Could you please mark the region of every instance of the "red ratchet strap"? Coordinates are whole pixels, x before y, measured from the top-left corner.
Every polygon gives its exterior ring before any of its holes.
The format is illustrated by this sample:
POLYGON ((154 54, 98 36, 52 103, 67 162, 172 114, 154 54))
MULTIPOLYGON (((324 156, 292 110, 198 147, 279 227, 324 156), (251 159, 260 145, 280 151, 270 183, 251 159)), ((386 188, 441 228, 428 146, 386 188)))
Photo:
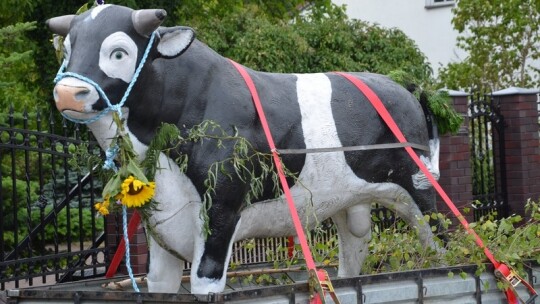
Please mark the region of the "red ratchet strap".
POLYGON ((329 284, 328 276, 324 270, 317 270, 305 234, 293 199, 284 173, 282 163, 277 151, 266 117, 259 98, 257 90, 253 81, 243 66, 229 59, 232 64, 238 71, 243 78, 250 92, 267 140, 277 169, 279 178, 286 198, 291 216, 306 263, 310 276, 310 289, 315 290, 319 296, 312 295, 310 299, 310 303, 324 303, 324 296, 320 286, 327 287, 335 300, 333 290, 329 284))
MULTIPOLYGON (((486 256, 495 267, 495 274, 498 278, 507 283, 509 287, 505 291, 509 304, 520 303, 534 303, 537 294, 533 287, 525 280, 519 276, 514 270, 507 265, 496 260, 493 254, 484 244, 482 240, 469 225, 469 224, 427 168, 414 151, 412 147, 408 146, 404 148, 426 176, 447 205, 458 219, 468 233, 474 236, 476 244, 483 249, 486 256), (530 296, 526 302, 519 298, 515 287, 521 283, 525 286, 530 296)), ((340 72, 334 72, 344 77, 357 87, 366 97, 371 103, 383 120, 391 130, 401 144, 407 142, 403 134, 383 104, 374 91, 369 88, 363 81, 349 74, 340 72)))
MULTIPOLYGON (((124 238, 122 238, 118 246, 114 256, 107 270, 106 274, 106 278, 112 278, 116 273, 119 265, 124 255, 126 249, 125 244, 124 238)), ((128 239, 132 239, 131 238, 137 229, 137 228, 141 220, 141 216, 135 209, 132 215, 128 224, 128 239)))

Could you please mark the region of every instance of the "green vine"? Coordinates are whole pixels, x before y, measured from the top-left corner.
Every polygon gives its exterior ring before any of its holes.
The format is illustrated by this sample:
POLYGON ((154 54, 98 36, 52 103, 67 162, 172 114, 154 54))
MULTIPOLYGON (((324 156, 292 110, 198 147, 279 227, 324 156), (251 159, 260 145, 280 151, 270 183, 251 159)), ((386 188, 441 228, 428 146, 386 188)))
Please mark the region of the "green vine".
MULTIPOLYGON (((133 164, 128 167, 132 170, 140 167, 140 175, 145 176, 146 180, 154 180, 156 172, 161 169, 159 165, 159 154, 163 153, 173 160, 183 173, 187 170, 189 163, 189 157, 185 154, 178 153, 180 147, 188 143, 203 143, 203 141, 213 141, 218 149, 223 149, 232 144, 232 152, 230 156, 214 163, 208 168, 207 177, 204 182, 205 190, 202 196, 201 218, 204 224, 203 229, 205 236, 211 235, 208 212, 212 206, 218 179, 223 176, 230 179, 237 178, 244 182, 249 184, 249 191, 243 199, 246 204, 250 204, 263 194, 265 181, 271 178, 275 197, 281 196, 281 189, 271 154, 257 151, 247 139, 238 135, 238 131, 234 128, 232 136, 214 121, 207 120, 189 129, 184 137, 176 125, 163 123, 150 143, 144 159, 140 164, 133 164)), ((131 142, 127 137, 117 135, 113 140, 112 145, 118 144, 120 148, 120 163, 131 162, 136 158, 131 142)), ((107 175, 109 181, 106 187, 108 192, 122 183, 124 177, 107 175)), ((139 209, 145 218, 150 216, 152 211, 158 208, 158 202, 153 202, 147 207, 139 209)), ((81 146, 81 151, 74 154, 73 163, 80 168, 81 153, 87 150, 81 146)), ((295 178, 293 173, 284 168, 286 176, 295 178)), ((95 164, 95 158, 92 158, 92 164, 95 164)), ((124 129, 120 127, 119 135, 124 129)), ((119 192, 114 192, 111 197, 119 192)))

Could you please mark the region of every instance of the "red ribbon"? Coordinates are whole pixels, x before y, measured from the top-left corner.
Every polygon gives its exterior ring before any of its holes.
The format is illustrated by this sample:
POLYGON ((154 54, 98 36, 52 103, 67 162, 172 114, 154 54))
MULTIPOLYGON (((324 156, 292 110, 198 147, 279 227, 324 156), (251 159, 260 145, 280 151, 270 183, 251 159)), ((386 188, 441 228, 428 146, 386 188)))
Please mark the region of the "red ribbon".
MULTIPOLYGON (((106 278, 110 278, 114 276, 126 250, 124 238, 122 238, 113 258, 106 273, 106 278)), ((128 239, 131 240, 131 238, 137 229, 139 225, 141 218, 139 213, 135 210, 132 215, 128 224, 128 239)))
MULTIPOLYGON (((239 64, 231 60, 230 61, 243 78, 250 92, 267 140, 277 169, 279 178, 286 198, 291 216, 304 257, 308 269, 316 272, 319 278, 324 276, 324 274, 317 271, 303 228, 293 199, 283 169, 282 163, 277 151, 266 117, 259 98, 257 90, 250 76, 244 68, 239 64)), ((314 296, 310 301, 310 303, 323 303, 319 296, 314 296)))

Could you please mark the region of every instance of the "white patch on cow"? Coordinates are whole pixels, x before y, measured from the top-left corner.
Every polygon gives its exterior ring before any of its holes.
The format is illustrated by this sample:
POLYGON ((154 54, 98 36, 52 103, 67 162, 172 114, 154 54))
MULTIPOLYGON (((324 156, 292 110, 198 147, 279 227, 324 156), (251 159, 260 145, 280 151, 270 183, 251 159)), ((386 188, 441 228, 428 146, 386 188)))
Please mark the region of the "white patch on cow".
MULTIPOLYGON (((299 74, 297 81, 297 96, 302 118, 302 126, 306 148, 319 148, 342 147, 341 141, 339 140, 334 118, 332 112, 331 104, 332 90, 330 81, 326 75, 322 74, 299 74)), ((335 181, 346 182, 341 186, 346 187, 348 181, 356 180, 358 179, 346 162, 345 157, 343 152, 333 152, 329 153, 307 153, 304 167, 300 175, 300 179, 304 184, 308 183, 310 187, 327 187, 329 191, 336 188, 335 181)))
POLYGON ((160 54, 164 56, 172 57, 177 55, 184 51, 190 44, 192 42, 194 34, 192 30, 188 29, 180 28, 173 31, 165 33, 161 38, 159 43, 157 49, 160 54))
MULTIPOLYGON (((433 176, 437 181, 440 177, 439 164, 439 158, 440 142, 438 138, 436 138, 429 141, 430 153, 430 157, 420 156, 420 158, 428 170, 433 176)), ((423 172, 420 170, 412 176, 413 185, 416 189, 423 190, 428 189, 433 186, 429 180, 423 172)))
POLYGON ((97 16, 105 9, 111 6, 111 4, 106 4, 104 5, 99 5, 92 9, 91 14, 91 16, 92 20, 96 19, 97 16))
POLYGON ((127 83, 130 82, 135 72, 138 53, 138 49, 134 41, 126 34, 122 32, 115 32, 104 39, 101 45, 99 56, 99 67, 108 77, 120 79, 127 83))
POLYGON ((62 51, 64 56, 64 60, 66 64, 66 66, 70 59, 71 53, 71 48, 70 35, 68 34, 64 39, 63 45, 63 49, 62 51))

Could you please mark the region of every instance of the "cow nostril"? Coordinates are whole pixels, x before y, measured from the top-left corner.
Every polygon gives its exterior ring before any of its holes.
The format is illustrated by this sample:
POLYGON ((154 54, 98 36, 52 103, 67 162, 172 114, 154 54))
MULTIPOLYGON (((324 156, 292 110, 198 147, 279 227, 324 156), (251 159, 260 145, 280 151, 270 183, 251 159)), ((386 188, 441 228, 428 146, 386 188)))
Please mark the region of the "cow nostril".
POLYGON ((86 98, 90 92, 90 90, 85 88, 83 89, 82 89, 75 94, 75 100, 82 100, 86 98))

